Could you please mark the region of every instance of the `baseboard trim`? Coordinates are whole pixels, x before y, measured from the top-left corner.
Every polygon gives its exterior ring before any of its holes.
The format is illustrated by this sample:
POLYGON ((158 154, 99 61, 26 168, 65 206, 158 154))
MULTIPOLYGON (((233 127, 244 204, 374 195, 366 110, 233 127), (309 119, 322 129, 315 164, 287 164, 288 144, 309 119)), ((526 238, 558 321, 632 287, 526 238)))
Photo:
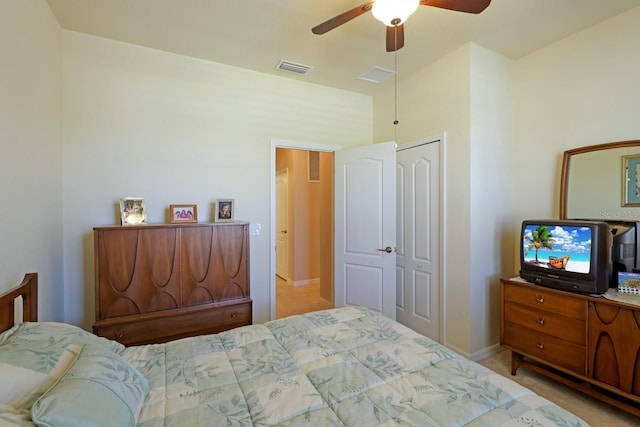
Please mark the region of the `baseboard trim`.
POLYGON ((467 358, 477 362, 477 361, 485 359, 503 350, 504 348, 498 344, 493 345, 472 353, 465 352, 455 346, 445 343, 444 345, 452 350, 453 350, 467 358))
POLYGON ((497 343, 492 346, 488 347, 476 352, 472 353, 469 358, 475 361, 483 360, 496 354, 505 349, 497 343))
POLYGON ((300 286, 315 285, 319 285, 320 283, 320 278, 312 278, 314 279, 310 279, 295 281, 292 282, 293 286, 300 286))

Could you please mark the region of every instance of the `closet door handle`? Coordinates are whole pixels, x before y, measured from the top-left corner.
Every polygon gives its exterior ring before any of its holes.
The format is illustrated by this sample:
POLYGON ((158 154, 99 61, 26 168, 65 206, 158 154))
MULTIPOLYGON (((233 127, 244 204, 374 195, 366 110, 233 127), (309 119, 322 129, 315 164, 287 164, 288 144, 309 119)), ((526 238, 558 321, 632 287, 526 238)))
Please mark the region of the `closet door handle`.
POLYGON ((381 249, 377 249, 377 251, 389 253, 390 253, 394 250, 389 246, 385 247, 387 248, 381 249))

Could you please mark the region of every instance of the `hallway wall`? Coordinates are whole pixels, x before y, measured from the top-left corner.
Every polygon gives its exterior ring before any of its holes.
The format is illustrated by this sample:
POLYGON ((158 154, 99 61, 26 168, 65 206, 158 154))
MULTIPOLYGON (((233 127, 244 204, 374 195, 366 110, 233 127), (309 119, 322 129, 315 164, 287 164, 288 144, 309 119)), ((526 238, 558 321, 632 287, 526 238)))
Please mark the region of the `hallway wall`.
POLYGON ((320 182, 310 182, 308 178, 308 151, 282 148, 276 148, 276 170, 289 169, 289 189, 288 196, 289 214, 287 230, 289 261, 288 280, 295 285, 302 285, 321 282, 321 294, 323 298, 332 301, 333 273, 332 262, 333 208, 333 153, 320 152, 320 182))

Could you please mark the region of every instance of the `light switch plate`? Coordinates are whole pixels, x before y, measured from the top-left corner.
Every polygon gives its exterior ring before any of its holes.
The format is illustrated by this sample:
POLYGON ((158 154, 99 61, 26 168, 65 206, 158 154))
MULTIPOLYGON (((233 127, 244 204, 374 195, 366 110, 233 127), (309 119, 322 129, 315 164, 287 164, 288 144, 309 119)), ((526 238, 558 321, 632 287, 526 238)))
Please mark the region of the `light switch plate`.
POLYGON ((261 234, 261 224, 255 223, 251 223, 250 226, 250 235, 253 236, 260 236, 261 234))

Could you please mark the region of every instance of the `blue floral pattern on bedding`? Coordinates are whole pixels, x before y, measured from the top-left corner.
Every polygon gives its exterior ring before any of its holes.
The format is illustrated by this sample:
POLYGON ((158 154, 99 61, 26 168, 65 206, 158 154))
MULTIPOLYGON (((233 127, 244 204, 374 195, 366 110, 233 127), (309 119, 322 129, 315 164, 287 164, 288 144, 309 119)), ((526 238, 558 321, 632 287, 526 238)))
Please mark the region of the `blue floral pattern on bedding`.
POLYGON ((3 381, 0 385, 0 405, 4 405, 15 410, 29 411, 33 403, 57 381, 75 361, 83 345, 90 344, 115 352, 121 351, 125 347, 120 343, 96 336, 76 326, 54 322, 24 322, 16 325, 10 329, 0 334, 0 377, 3 381))
POLYGON ((214 335, 195 337, 163 344, 130 347, 120 353, 149 380, 150 390, 138 419, 138 425, 145 427, 170 425, 231 426, 470 426, 587 426, 582 420, 506 378, 371 310, 358 307, 345 307, 277 320, 261 325, 248 326, 214 335))

